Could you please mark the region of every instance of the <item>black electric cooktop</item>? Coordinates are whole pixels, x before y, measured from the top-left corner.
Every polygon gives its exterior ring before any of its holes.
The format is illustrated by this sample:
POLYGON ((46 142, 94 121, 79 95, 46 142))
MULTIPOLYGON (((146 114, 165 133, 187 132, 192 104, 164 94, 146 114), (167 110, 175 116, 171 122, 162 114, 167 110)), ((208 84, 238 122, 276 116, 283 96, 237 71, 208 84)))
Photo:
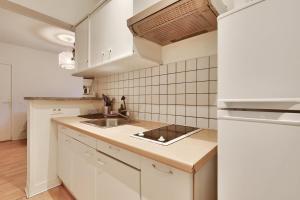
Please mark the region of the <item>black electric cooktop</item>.
POLYGON ((201 129, 193 127, 178 125, 170 125, 156 129, 139 133, 133 135, 133 137, 146 140, 152 142, 153 142, 164 145, 168 145, 180 140, 193 134, 200 131, 201 129))

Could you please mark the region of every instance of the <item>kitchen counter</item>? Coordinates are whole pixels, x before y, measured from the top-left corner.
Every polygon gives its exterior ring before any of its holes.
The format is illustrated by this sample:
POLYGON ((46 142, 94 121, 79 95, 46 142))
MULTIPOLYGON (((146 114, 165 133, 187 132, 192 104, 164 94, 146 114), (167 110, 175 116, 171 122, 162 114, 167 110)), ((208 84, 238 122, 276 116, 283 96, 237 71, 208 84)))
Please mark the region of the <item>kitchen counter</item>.
POLYGON ((195 173, 200 170, 203 165, 217 154, 217 131, 205 129, 188 137, 168 146, 164 146, 147 141, 131 137, 131 135, 139 132, 157 128, 167 124, 157 123, 159 122, 139 121, 134 122, 133 124, 110 128, 105 128, 105 129, 81 123, 81 121, 86 121, 87 119, 76 117, 60 117, 51 119, 57 123, 80 132, 87 135, 127 150, 150 159, 160 162, 183 171, 190 173, 195 173))
POLYGON ((44 100, 48 101, 46 100, 62 101, 83 100, 102 100, 102 98, 96 97, 24 97, 24 100, 44 100))

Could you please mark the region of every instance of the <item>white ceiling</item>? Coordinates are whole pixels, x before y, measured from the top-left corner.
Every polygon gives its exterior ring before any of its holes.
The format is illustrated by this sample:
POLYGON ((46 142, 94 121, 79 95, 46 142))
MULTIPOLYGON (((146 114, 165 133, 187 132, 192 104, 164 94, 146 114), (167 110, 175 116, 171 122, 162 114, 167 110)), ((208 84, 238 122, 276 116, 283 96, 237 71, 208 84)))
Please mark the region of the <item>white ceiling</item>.
MULTIPOLYGON (((50 51, 58 53, 70 49, 70 44, 63 43, 57 39, 57 35, 62 33, 69 34, 74 34, 74 33, 63 29, 52 26, 43 22, 8 11, 0 8, 0 42, 4 42, 18 45, 25 46, 36 49, 50 51)), ((44 0, 40 2, 45 2, 44 0)))
POLYGON ((49 16, 60 20, 67 23, 74 25, 76 24, 84 18, 101 0, 9 0, 9 1, 20 5, 31 9, 49 16))

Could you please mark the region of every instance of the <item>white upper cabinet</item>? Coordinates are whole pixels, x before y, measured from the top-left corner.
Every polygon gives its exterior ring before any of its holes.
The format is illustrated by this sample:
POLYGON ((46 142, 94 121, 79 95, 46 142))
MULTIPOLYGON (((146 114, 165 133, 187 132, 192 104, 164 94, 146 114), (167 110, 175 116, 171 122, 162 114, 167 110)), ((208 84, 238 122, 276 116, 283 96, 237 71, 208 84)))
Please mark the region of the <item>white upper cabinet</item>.
POLYGON ((78 70, 84 69, 85 68, 89 66, 89 19, 86 19, 77 26, 76 29, 75 33, 76 37, 75 47, 76 51, 75 52, 75 56, 76 66, 78 70))
POLYGON ((125 57, 133 53, 133 37, 129 30, 127 26, 127 19, 133 15, 133 0, 110 0, 93 13, 90 20, 91 26, 91 65, 93 66, 97 65, 124 57, 125 57))
POLYGON ((161 64, 161 46, 144 39, 133 37, 127 25, 127 20, 134 15, 134 10, 142 10, 148 7, 158 0, 149 1, 149 0, 108 0, 93 12, 89 17, 89 18, 76 27, 76 58, 78 71, 72 75, 82 77, 95 77, 103 75, 106 73, 115 73, 135 70, 139 68, 151 67, 156 65, 161 64), (88 65, 91 68, 87 68, 88 65))

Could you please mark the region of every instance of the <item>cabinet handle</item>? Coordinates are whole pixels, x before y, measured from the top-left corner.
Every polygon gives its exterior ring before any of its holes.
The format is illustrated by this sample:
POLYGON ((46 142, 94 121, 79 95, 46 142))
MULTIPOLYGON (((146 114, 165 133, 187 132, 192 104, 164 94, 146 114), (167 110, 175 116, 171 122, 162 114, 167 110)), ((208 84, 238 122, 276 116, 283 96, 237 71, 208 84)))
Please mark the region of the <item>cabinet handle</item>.
POLYGON ((167 170, 167 171, 160 169, 157 165, 153 164, 152 163, 152 167, 157 170, 163 173, 164 173, 172 175, 174 174, 172 170, 167 170))
POLYGON ((109 149, 114 150, 120 152, 120 149, 118 148, 112 147, 114 146, 109 145, 109 149))
POLYGON ((98 158, 97 161, 98 164, 102 166, 106 164, 102 161, 102 160, 98 158))

